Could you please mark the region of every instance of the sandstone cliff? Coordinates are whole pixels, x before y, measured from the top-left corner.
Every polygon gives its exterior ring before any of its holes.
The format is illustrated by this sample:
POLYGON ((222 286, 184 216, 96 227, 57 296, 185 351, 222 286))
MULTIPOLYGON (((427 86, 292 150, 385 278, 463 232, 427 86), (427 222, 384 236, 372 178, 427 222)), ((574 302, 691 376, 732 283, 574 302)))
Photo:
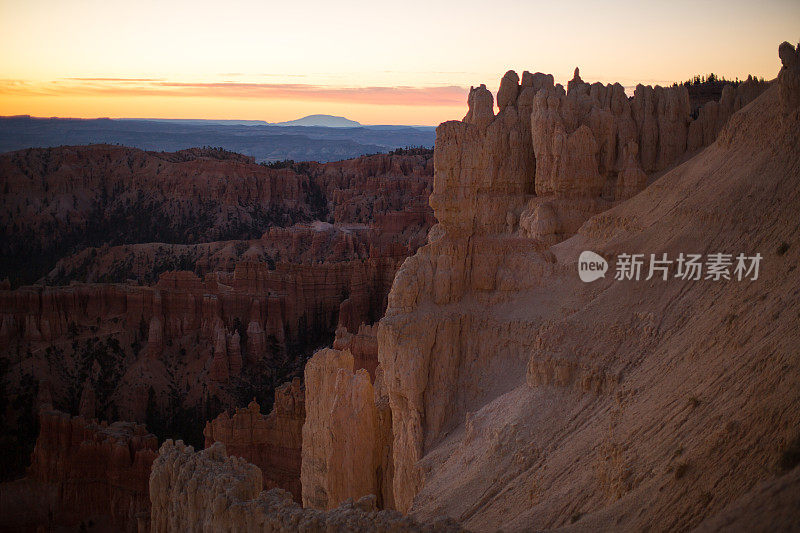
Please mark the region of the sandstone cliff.
POLYGON ((249 404, 247 408, 238 408, 232 417, 225 412, 206 424, 204 431, 206 449, 217 442, 224 444, 227 451, 231 456, 240 457, 260 468, 264 489, 280 488, 290 493, 296 501, 301 502, 300 468, 301 462, 302 429, 305 418, 305 400, 303 387, 299 378, 275 389, 275 400, 272 411, 266 416, 261 415, 259 405, 254 401, 249 404))
POLYGON ((450 520, 438 520, 425 526, 396 512, 376 510, 374 498, 365 497, 354 503, 350 501, 328 512, 300 508, 288 494, 278 489, 262 492, 262 483, 259 469, 241 459, 228 456, 223 445, 218 443, 205 450, 195 453, 192 448, 168 440, 161 448, 150 479, 150 493, 152 504, 151 531, 155 533, 173 531, 224 531, 321 532, 338 531, 413 532, 439 532, 462 531, 450 520))
MULTIPOLYGON (((690 145, 689 130, 694 125, 686 87, 667 88, 638 86, 632 99, 625 95, 622 85, 585 84, 577 71, 566 92, 550 75, 506 72, 497 95, 498 115, 494 114, 494 97, 483 85, 469 91, 467 116, 460 122, 446 122, 437 129, 434 188, 430 201, 439 224, 430 231, 429 243, 404 263, 393 283, 387 313, 378 330, 380 362, 387 375, 382 393, 392 406, 385 419, 393 423, 392 491, 380 487, 390 476, 375 477, 374 441, 381 441, 384 430, 373 433, 375 414, 366 377, 353 370, 369 366, 358 357, 362 345, 357 336, 337 335, 333 350, 319 351, 306 367, 307 401, 311 407, 304 428, 304 504, 319 508, 334 506, 344 498, 383 491, 400 510, 409 510, 426 473, 420 459, 461 424, 465 416, 492 398, 513 388, 523 374, 544 317, 514 321, 483 310, 505 303, 522 291, 535 291, 553 271, 561 269, 549 247, 575 234, 587 219, 644 190, 650 175, 672 166, 717 136, 690 145)), ((733 93, 725 90, 720 125, 765 88, 758 84, 742 84, 733 93)), ((598 388, 615 378, 601 374, 590 378, 598 388)))
MULTIPOLYGON (((794 445, 798 423, 796 305, 792 299, 800 284, 795 264, 799 248, 792 220, 800 205, 798 78, 798 51, 786 43, 779 50, 783 66, 776 83, 729 118, 709 147, 664 175, 626 203, 609 203, 619 191, 622 200, 644 184, 640 172, 657 172, 677 162, 700 141, 688 142, 693 122, 682 90, 639 87, 631 101, 621 97, 621 87, 584 84, 577 73, 566 93, 546 77, 505 74, 497 99, 500 112, 494 117, 491 94, 482 87, 470 92, 470 111, 463 122, 444 123, 437 132, 433 207, 440 225, 431 231, 429 244, 405 261, 395 278, 386 315, 378 327, 378 359, 384 371, 393 423, 394 497, 397 508, 423 520, 445 512, 470 529, 524 531, 564 527, 580 530, 691 529, 728 507, 726 517, 742 527, 769 506, 756 484, 785 475, 778 465, 794 445), (614 281, 614 257, 620 253, 677 254, 701 251, 764 256, 758 281, 614 281), (582 284, 576 273, 577 256, 589 249, 613 260, 605 280, 582 284), (531 116, 531 149, 523 126, 531 116)), ((782 510, 775 522, 785 528, 797 520, 796 512, 782 510)), ((794 477, 772 484, 795 486, 794 477)))
MULTIPOLYGON (((3 225, 7 245, 32 242, 25 237, 27 231, 42 237, 34 251, 50 257, 75 232, 89 241, 71 242, 69 253, 41 280, 44 283, 12 290, 9 283, 0 285, 0 381, 11 408, 6 411, 22 445, 32 444, 35 434, 22 429, 28 416, 21 407, 28 396, 36 395, 36 382, 47 381, 52 405, 62 410, 147 423, 159 435, 180 435, 200 446, 205 421, 230 408, 240 407, 255 396, 260 405, 271 408, 274 387, 301 374, 305 360, 317 347, 330 343, 338 326, 359 338, 358 326, 378 321, 386 307, 386 299, 398 265, 425 242, 433 211, 426 204, 432 181, 432 154, 420 149, 329 164, 297 163, 276 169, 263 166, 228 152, 197 150, 166 155, 110 146, 66 147, 0 155, 0 181, 6 182, 1 200, 8 205, 15 222, 3 225), (290 217, 257 216, 259 212, 288 212, 290 217), (148 227, 138 229, 129 226, 139 219, 148 227), (95 244, 76 253, 71 248, 95 244), (168 242, 146 242, 157 237, 168 242)), ((371 355, 370 372, 377 363, 376 346, 365 348, 371 355)))
POLYGON ((40 431, 26 479, 0 484, 0 529, 26 529, 86 526, 90 521, 100 527, 122 531, 138 531, 140 520, 145 526, 150 506, 148 486, 151 465, 156 456, 157 444, 155 436, 148 433, 145 426, 122 422, 108 423, 88 420, 82 417, 73 417, 57 411, 41 411, 39 421, 40 431))
MULTIPOLYGON (((338 338, 335 345, 342 347, 317 351, 308 362, 305 369, 307 416, 303 427, 302 474, 303 506, 316 509, 333 509, 348 499, 356 499, 368 495, 375 495, 377 508, 394 508, 392 481, 393 466, 392 453, 391 414, 383 385, 382 368, 374 368, 374 383, 368 370, 356 362, 345 340, 338 338)), ((364 328, 359 333, 364 336, 364 328)))

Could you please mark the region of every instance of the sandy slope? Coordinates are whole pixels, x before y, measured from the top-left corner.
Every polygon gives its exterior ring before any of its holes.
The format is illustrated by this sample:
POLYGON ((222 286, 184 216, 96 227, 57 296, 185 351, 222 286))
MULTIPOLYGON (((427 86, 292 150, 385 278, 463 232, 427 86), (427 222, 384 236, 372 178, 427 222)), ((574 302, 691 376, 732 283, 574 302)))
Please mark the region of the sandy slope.
MULTIPOLYGON (((427 478, 410 511, 421 520, 446 513, 474 530, 535 530, 565 527, 577 529, 686 530, 723 511, 726 527, 746 527, 740 518, 757 516, 769 492, 758 483, 776 484, 796 507, 800 488, 797 471, 787 474, 777 466, 782 451, 800 430, 800 273, 796 268, 800 254, 800 127, 796 113, 784 118, 775 86, 734 116, 716 142, 648 187, 643 193, 586 222, 578 235, 552 248, 560 264, 538 288, 519 293, 513 301, 480 310, 491 321, 536 325, 535 339, 519 338, 518 343, 533 344, 526 383, 518 373, 504 385, 488 378, 480 385, 490 390, 511 389, 472 414, 423 458, 427 478), (611 276, 588 285, 578 281, 575 262, 584 248, 611 258, 620 253, 728 253, 764 256, 757 281, 614 281, 611 276)), ((797 526, 799 511, 777 519, 773 526, 797 526)))

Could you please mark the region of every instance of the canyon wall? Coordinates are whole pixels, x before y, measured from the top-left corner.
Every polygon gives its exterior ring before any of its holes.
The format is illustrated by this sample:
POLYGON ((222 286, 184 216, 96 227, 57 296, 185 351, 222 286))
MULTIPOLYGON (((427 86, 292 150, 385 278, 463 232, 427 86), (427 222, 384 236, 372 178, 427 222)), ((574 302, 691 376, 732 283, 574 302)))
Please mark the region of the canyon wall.
MULTIPOLYGON (((278 168, 255 164, 249 158, 223 151, 195 149, 172 154, 150 152, 118 146, 92 145, 84 146, 23 150, 0 155, 0 253, 0 279, 10 276, 12 287, 33 282, 44 276, 48 283, 65 284, 71 281, 125 281, 124 274, 144 282, 154 281, 160 272, 203 261, 201 275, 210 268, 225 266, 224 258, 234 255, 234 250, 222 251, 213 242, 258 240, 269 228, 286 228, 316 221, 363 226, 353 229, 363 233, 371 227, 382 230, 371 234, 378 249, 398 242, 397 234, 405 234, 400 244, 405 246, 416 228, 433 222, 427 202, 433 172, 429 151, 398 151, 397 155, 375 155, 330 164, 300 163, 278 168), (157 260, 159 271, 147 272, 144 265, 127 264, 117 247, 124 246, 129 255, 140 244, 150 244, 137 252, 157 260), (208 257, 212 249, 220 257, 208 257)), ((264 241, 259 252, 274 260, 285 244, 272 251, 264 241)))
MULTIPOLYGON (((199 447, 221 441, 232 454, 246 458, 263 470, 263 488, 285 488, 300 502, 301 441, 305 398, 299 381, 306 360, 318 347, 331 343, 335 330, 374 375, 378 351, 371 327, 383 314, 394 274, 403 260, 423 244, 434 219, 427 200, 432 184, 432 151, 412 149, 329 164, 304 163, 264 166, 238 155, 210 148, 166 154, 106 145, 25 150, 0 156, 0 200, 7 215, 2 228, 3 269, 13 278, 0 283, 0 382, 2 386, 0 424, 5 433, 0 464, 3 480, 22 476, 36 438, 34 398, 45 397, 47 406, 83 416, 143 422, 160 438, 180 437, 199 447), (16 287, 22 279, 38 279, 37 285, 16 287)), ((50 468, 3 488, 12 503, 26 502, 22 523, 48 524, 47 510, 58 509, 72 524, 99 522, 95 515, 107 502, 88 490, 85 498, 96 500, 97 507, 59 503, 62 478, 50 468), (37 489, 49 503, 37 502, 37 489)), ((45 427, 39 441, 48 442, 45 427)))
MULTIPOLYGON (((389 404, 393 429, 392 502, 399 510, 408 511, 425 475, 421 459, 454 431, 470 412, 521 382, 542 320, 511 320, 481 311, 489 306, 501 305, 521 291, 535 290, 551 272, 561 269, 548 247, 574 235, 587 219, 642 191, 649 177, 674 165, 715 138, 690 139, 690 130, 695 129, 686 88, 637 87, 634 96, 628 99, 621 85, 585 84, 577 70, 566 91, 550 75, 508 72, 501 80, 495 116, 493 95, 483 85, 470 90, 466 118, 441 124, 437 130, 434 183, 430 203, 439 224, 429 233, 429 243, 404 262, 393 283, 388 309, 377 330, 380 366, 385 372, 381 387, 389 404)), ((309 413, 304 430, 304 504, 327 509, 345 497, 380 491, 370 454, 374 441, 383 438, 381 433, 368 434, 375 418, 365 375, 353 371, 352 355, 341 350, 319 351, 306 367, 306 402, 326 407, 309 413), (341 444, 350 453, 356 440, 363 457, 355 461, 364 470, 349 469, 345 484, 339 481, 334 460, 336 431, 349 416, 363 425, 342 433, 341 444), (329 407, 338 401, 341 413, 329 407)), ((717 116, 722 126, 732 113, 757 96, 766 86, 752 81, 725 92, 717 116)), ((587 378, 597 388, 613 378, 601 374, 587 378)))
POLYGON ((89 522, 120 531, 138 531, 140 521, 146 526, 150 505, 148 487, 151 465, 157 454, 157 440, 144 426, 125 422, 112 423, 91 421, 81 416, 75 417, 56 411, 41 410, 39 417, 40 432, 25 479, 0 485, 0 529, 34 530, 38 527, 86 527, 89 522))
POLYGON ((148 152, 117 146, 96 145, 89 146, 23 150, 0 155, 0 174, 3 184, 0 247, 4 259, 0 264, 0 277, 10 276, 18 283, 32 282, 52 267, 53 262, 77 247, 143 242, 191 243, 257 237, 268 224, 290 225, 295 222, 314 219, 317 215, 308 198, 312 187, 307 178, 288 169, 271 170, 237 154, 208 150, 189 150, 173 154, 148 152))
POLYGON ((179 442, 168 441, 163 444, 153 465, 153 471, 150 481, 150 495, 152 503, 151 528, 152 533, 194 530, 234 531, 317 532, 337 531, 414 532, 454 532, 463 530, 450 520, 442 519, 423 525, 396 512, 376 510, 374 497, 363 497, 356 502, 350 501, 329 511, 300 508, 289 495, 279 489, 263 491, 260 470, 241 459, 229 456, 220 442, 198 453, 179 442))
MULTIPOLYGON (((373 256, 404 256, 423 243, 427 229, 434 222, 428 200, 432 179, 432 154, 422 150, 420 154, 368 156, 354 160, 328 164, 298 163, 284 169, 271 169, 258 165, 251 172, 293 176, 297 180, 309 182, 296 198, 299 214, 290 219, 262 218, 247 226, 235 226, 226 240, 175 236, 155 243, 129 229, 129 220, 104 222, 125 235, 125 244, 117 244, 113 237, 98 235, 84 250, 64 254, 42 280, 49 284, 64 284, 74 281, 124 282, 130 279, 143 283, 155 282, 162 271, 190 269, 201 277, 216 271, 231 272, 238 261, 248 259, 271 263, 310 263, 342 261, 373 256)), ((198 224, 191 213, 172 214, 179 224, 198 224)), ((56 182, 64 178, 56 173, 48 173, 36 178, 56 182)), ((80 191, 83 178, 71 176, 72 190, 80 191)), ((258 209, 271 209, 270 200, 264 199, 257 203, 258 209)), ((97 200, 83 209, 89 211, 99 209, 103 202, 97 200)), ((25 202, 42 201, 33 190, 25 202)), ((100 157, 86 147, 86 158, 100 157)), ((242 168, 227 169, 224 165, 220 171, 235 173, 242 168)), ((247 207, 247 195, 235 200, 247 207)), ((169 175, 164 178, 180 182, 181 176, 169 175)), ((20 225, 32 224, 26 217, 20 217, 20 225)), ((151 194, 144 183, 142 194, 151 194)), ((116 171, 113 166, 104 171, 110 173, 116 171)), ((230 214, 223 219, 237 220, 230 214)), ((70 215, 67 220, 79 217, 70 215)))
POLYGON ((470 90, 469 111, 462 122, 445 122, 436 131, 434 190, 430 201, 439 224, 431 231, 428 244, 403 263, 395 278, 386 315, 378 328, 379 362, 384 369, 393 421, 394 445, 394 497, 399 510, 408 511, 425 476, 420 460, 464 421, 465 416, 493 397, 518 385, 543 321, 535 315, 526 321, 480 311, 488 306, 499 306, 524 291, 535 291, 550 274, 562 268, 548 248, 574 234, 587 219, 640 192, 648 182, 647 174, 658 172, 680 161, 691 148, 686 140, 692 122, 686 88, 637 87, 633 97, 627 99, 622 86, 583 83, 577 70, 566 91, 548 75, 523 73, 522 80, 512 70, 503 77, 497 96, 498 114, 494 115, 492 94, 483 86, 470 90))
MULTIPOLYGON (((303 506, 316 509, 333 509, 348 499, 357 499, 366 495, 375 495, 378 508, 394 509, 392 482, 393 469, 392 456, 391 415, 380 366, 369 364, 373 369, 372 373, 359 363, 351 351, 356 336, 348 335, 344 338, 338 337, 333 348, 320 350, 308 361, 305 370, 307 416, 303 428, 302 473, 303 506)), ((359 336, 364 340, 373 328, 361 328, 359 336)), ((372 336, 370 344, 376 343, 372 336)))
MULTIPOLYGON (((711 111, 692 120, 684 88, 637 88, 632 99, 625 99, 621 87, 584 84, 577 73, 565 92, 544 76, 505 74, 497 96, 499 114, 493 115, 492 96, 483 86, 471 91, 465 121, 443 123, 437 131, 434 186, 431 203, 439 223, 429 234, 429 243, 404 262, 394 280, 386 315, 378 325, 378 358, 391 405, 394 462, 393 491, 396 508, 424 521, 445 510, 467 528, 524 531, 565 527, 577 530, 639 529, 662 523, 664 529, 691 529, 747 494, 757 483, 787 474, 778 464, 796 442, 797 409, 794 311, 782 312, 797 289, 796 238, 789 222, 798 204, 798 51, 786 43, 779 50, 784 67, 768 89, 725 91, 723 125, 710 121, 711 111), (614 279, 615 257, 622 253, 668 254, 671 259, 694 250, 764 256, 762 276, 751 283, 649 279, 637 282, 614 279), (577 258, 582 250, 593 250, 611 261, 605 279, 587 285, 576 276, 577 258), (713 132, 700 142, 698 130, 713 132), (530 143, 524 125, 529 117, 530 143)), ((753 505, 742 515, 757 516, 760 507, 753 505)))
MULTIPOLYGON (((35 383, 47 380, 57 409, 79 413, 81 386, 90 383, 98 417, 146 422, 158 436, 179 435, 201 446, 203 423, 223 411, 246 405, 252 398, 269 410, 275 386, 302 375, 304 360, 319 347, 330 343, 338 326, 356 337, 361 324, 374 324, 383 314, 394 274, 402 261, 424 242, 434 216, 426 201, 432 185, 432 152, 417 148, 329 164, 289 162, 279 169, 256 164, 236 154, 202 148, 168 155, 108 145, 22 151, 0 155, 0 186, 15 223, 2 226, 9 244, 29 242, 26 231, 40 235, 34 250, 54 265, 36 285, 13 288, 8 279, 0 285, 0 375, 8 401, 15 405, 36 392, 35 383), (83 236, 63 250, 57 247, 73 233, 83 236), (147 227, 133 228, 137 220, 147 227)), ((25 414, 16 406, 7 413, 10 427, 32 446, 33 436, 22 436, 25 414)))
POLYGON ((148 355, 157 359, 168 343, 189 335, 197 335, 206 340, 211 339, 219 328, 227 328, 229 335, 237 318, 244 326, 275 337, 282 343, 299 341, 305 329, 332 330, 336 325, 343 294, 356 301, 351 320, 366 320, 382 312, 388 287, 386 278, 390 278, 401 258, 377 257, 312 265, 306 264, 281 263, 271 270, 266 263, 247 260, 238 262, 231 273, 219 272, 209 274, 203 279, 188 271, 165 272, 153 287, 121 284, 72 284, 68 288, 34 286, 0 292, 2 311, 0 338, 9 343, 55 342, 76 331, 79 336, 100 322, 118 319, 121 328, 136 329, 143 320, 147 325, 148 355))
POLYGON ((301 463, 302 428, 305 417, 305 403, 304 390, 300 378, 296 379, 275 389, 275 400, 272 411, 266 416, 261 414, 259 405, 254 401, 245 408, 237 409, 231 418, 226 411, 207 423, 204 430, 205 445, 206 449, 217 442, 223 443, 229 455, 243 458, 260 469, 264 489, 280 488, 292 494, 296 501, 301 502, 300 467, 301 463))
MULTIPOLYGON (((144 422, 146 395, 143 402, 139 388, 153 387, 159 394, 165 389, 163 363, 174 365, 188 404, 199 404, 209 393, 226 399, 237 380, 249 379, 248 373, 261 366, 294 368, 299 353, 329 339, 343 314, 346 324, 373 321, 383 313, 390 280, 402 257, 371 258, 311 265, 280 263, 271 271, 265 263, 240 261, 231 273, 211 273, 202 280, 190 272, 167 272, 154 287, 116 284, 75 284, 64 288, 30 287, 0 292, 0 337, 10 353, 17 346, 32 350, 34 359, 47 359, 45 368, 57 362, 43 351, 53 345, 75 357, 73 341, 108 335, 118 337, 124 353, 117 362, 100 361, 101 366, 111 365, 120 378, 112 400, 122 418, 144 422)), ((53 381, 57 393, 69 384, 53 370, 42 372, 40 365, 36 378, 53 381)), ((92 361, 81 362, 68 359, 68 363, 91 374, 92 361)))

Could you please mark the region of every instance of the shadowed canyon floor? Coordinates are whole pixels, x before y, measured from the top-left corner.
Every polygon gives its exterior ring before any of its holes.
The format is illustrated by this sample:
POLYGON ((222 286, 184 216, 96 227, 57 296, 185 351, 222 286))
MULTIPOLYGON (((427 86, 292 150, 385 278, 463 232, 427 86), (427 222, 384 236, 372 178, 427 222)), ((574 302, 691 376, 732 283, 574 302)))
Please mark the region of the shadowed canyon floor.
MULTIPOLYGON (((198 446, 220 440, 263 467, 265 487, 280 486, 300 498, 300 438, 304 418, 302 385, 277 386, 301 374, 306 359, 319 347, 332 342, 336 328, 353 335, 382 316, 393 277, 402 260, 422 244, 433 219, 427 202, 432 180, 432 153, 427 150, 407 150, 327 164, 303 163, 262 166, 240 155, 206 148, 165 155, 109 145, 20 151, 0 156, 5 204, 3 269, 14 271, 17 251, 27 255, 32 267, 20 277, 42 275, 37 284, 12 289, 7 281, 0 289, 0 379, 2 383, 2 478, 20 477, 33 452, 34 462, 73 455, 92 418, 143 423, 160 438, 179 437, 198 446), (233 416, 234 428, 221 421, 203 435, 203 426, 223 411, 245 406, 255 398, 248 437, 238 425, 243 416, 233 416), (54 436, 40 435, 41 445, 34 451, 38 420, 48 421, 52 408, 82 416, 59 426, 54 436), (149 242, 163 237, 174 242, 149 242)), ((95 476, 89 458, 52 468, 31 470, 27 477, 43 484, 32 491, 56 491, 55 500, 41 499, 39 518, 52 509, 55 524, 99 523, 102 504, 87 504, 83 489, 95 476)), ((124 509, 112 504, 111 518, 116 527, 135 527, 136 515, 149 506, 124 509)), ((146 496, 149 465, 144 469, 145 481, 131 490, 146 496)))

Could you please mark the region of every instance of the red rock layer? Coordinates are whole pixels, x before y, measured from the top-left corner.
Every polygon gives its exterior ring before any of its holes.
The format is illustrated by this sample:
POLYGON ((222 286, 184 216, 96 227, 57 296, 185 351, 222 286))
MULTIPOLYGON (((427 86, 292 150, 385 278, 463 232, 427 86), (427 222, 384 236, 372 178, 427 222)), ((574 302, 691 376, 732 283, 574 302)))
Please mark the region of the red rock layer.
POLYGON ((376 373, 376 369, 378 362, 377 325, 371 325, 361 324, 355 334, 350 333, 347 329, 341 327, 336 329, 336 337, 333 343, 333 349, 342 351, 347 350, 353 355, 353 370, 366 369, 370 375, 370 379, 374 384, 376 373))
POLYGON ((0 156, 0 168, 4 189, 0 219, 8 235, 27 234, 33 239, 26 246, 38 245, 44 248, 59 244, 59 240, 81 231, 96 232, 112 240, 129 242, 137 237, 152 241, 183 242, 202 242, 241 235, 243 227, 258 227, 258 218, 273 215, 276 221, 286 224, 307 219, 311 214, 304 195, 309 187, 308 178, 287 169, 275 170, 236 158, 188 157, 176 161, 175 154, 160 154, 119 146, 94 145, 84 146, 21 150, 0 156), (125 224, 136 231, 117 240, 113 233, 103 233, 102 224, 125 224), (149 220, 135 220, 143 226, 133 227, 125 215, 138 214, 140 218, 146 214, 149 220), (150 221, 159 223, 148 227, 150 221))
MULTIPOLYGON (((81 230, 93 205, 123 202, 131 190, 138 190, 147 198, 166 198, 183 206, 168 213, 177 226, 185 224, 196 226, 197 202, 210 195, 225 214, 210 221, 210 227, 227 228, 229 219, 248 224, 254 217, 242 210, 280 206, 303 219, 312 214, 310 189, 320 190, 332 223, 321 220, 284 227, 262 221, 269 228, 257 239, 189 244, 146 243, 92 248, 63 259, 45 280, 126 278, 122 273, 140 279, 153 272, 158 261, 169 260, 200 272, 166 271, 154 287, 127 283, 78 283, 56 287, 0 287, 0 338, 11 350, 30 351, 35 359, 49 346, 68 347, 73 340, 90 336, 117 335, 124 346, 137 345, 137 362, 126 359, 125 375, 137 364, 142 372, 123 378, 122 387, 143 386, 143 391, 119 390, 114 401, 137 405, 121 411, 127 419, 142 419, 148 385, 164 391, 161 365, 141 362, 180 358, 186 386, 197 388, 190 401, 197 404, 214 384, 227 383, 264 358, 283 357, 307 342, 311 351, 340 324, 355 335, 361 323, 374 323, 382 316, 395 272, 404 259, 425 242, 428 229, 434 221, 427 199, 433 178, 431 155, 380 155, 327 164, 308 163, 293 169, 272 170, 232 156, 192 151, 182 154, 156 154, 118 147, 94 146, 22 151, 0 157, 0 175, 9 182, 5 203, 29 202, 42 208, 29 216, 18 209, 16 236, 32 229, 38 233, 44 216, 64 221, 43 239, 55 239, 63 231, 81 230), (65 204, 62 195, 75 201, 65 204)), ((58 401, 67 385, 38 366, 35 378, 51 380, 58 401)), ((186 242, 208 239, 225 231, 210 230, 204 234, 182 235, 186 242)))
POLYGON ((275 390, 275 402, 272 410, 266 417, 260 413, 260 406, 254 401, 245 408, 237 409, 232 418, 225 411, 215 419, 207 423, 204 432, 206 449, 216 442, 223 443, 229 455, 243 458, 258 467, 262 471, 263 488, 269 489, 278 487, 291 493, 297 502, 301 501, 300 471, 301 465, 302 426, 305 419, 305 404, 304 389, 299 378, 295 378, 292 382, 287 383, 275 390))
POLYGON ((96 145, 24 150, 0 155, 0 227, 0 251, 8 259, 0 264, 0 279, 10 274, 14 284, 34 280, 44 273, 51 284, 76 280, 123 281, 121 274, 135 274, 140 281, 147 265, 133 265, 124 261, 133 253, 148 253, 150 261, 176 264, 210 262, 213 270, 225 266, 223 258, 239 258, 243 251, 213 245, 217 241, 255 239, 268 229, 317 220, 343 224, 362 224, 382 230, 371 236, 370 245, 382 248, 404 236, 403 243, 422 226, 426 230, 434 221, 427 201, 433 174, 431 155, 375 155, 331 164, 305 163, 282 169, 267 168, 234 154, 198 151, 170 154, 146 152, 124 147, 96 145), (67 255, 89 247, 70 260, 67 255), (58 269, 47 274, 59 258, 58 269), (127 249, 121 255, 117 245, 127 249))
POLYGON ((137 531, 139 519, 147 519, 150 507, 148 488, 151 465, 157 454, 157 439, 142 425, 124 422, 116 422, 110 425, 104 422, 89 421, 82 417, 73 417, 57 411, 41 411, 40 416, 40 431, 26 480, 4 484, 2 491, 12 493, 14 497, 1 498, 0 527, 15 529, 33 529, 37 527, 76 526, 91 519, 96 523, 105 523, 114 529, 122 531, 137 531), (17 512, 17 504, 36 500, 39 510, 46 508, 48 512, 33 518, 46 522, 30 523, 31 517, 17 512))
MULTIPOLYGON (((94 412, 115 412, 126 420, 145 421, 160 432, 173 412, 185 411, 201 422, 217 414, 221 406, 239 406, 239 392, 250 386, 262 391, 286 375, 298 375, 305 356, 331 337, 338 324, 355 339, 352 351, 363 356, 360 364, 374 372, 376 354, 358 327, 382 317, 394 274, 404 259, 424 243, 433 218, 427 200, 432 180, 431 156, 374 156, 328 165, 309 164, 307 168, 272 170, 239 160, 155 154, 115 147, 80 147, 20 152, 0 157, 0 183, 7 178, 9 194, 1 199, 15 215, 17 237, 27 231, 42 234, 38 246, 52 246, 66 233, 86 230, 92 206, 105 205, 113 213, 128 201, 148 203, 147 217, 158 215, 174 244, 146 242, 117 246, 103 245, 63 258, 44 281, 50 283, 68 280, 145 280, 164 261, 195 271, 167 270, 150 286, 129 282, 26 286, 11 291, 9 284, 0 284, 0 356, 14 360, 4 382, 15 393, 24 374, 49 384, 38 389, 51 406, 75 405, 87 418, 94 412), (99 344, 117 340, 112 362, 82 361, 103 351, 85 348, 97 336, 99 344), (310 204, 311 190, 321 191, 325 206, 310 204), (274 217, 257 225, 259 212, 274 217), (232 236, 241 240, 202 242, 232 236), (79 400, 70 392, 84 388, 79 400), (27 210, 24 196, 36 209, 27 210), (308 221, 323 212, 322 220, 308 221), (193 234, 180 231, 193 226, 193 234)), ((245 456, 264 470, 264 487, 283 487, 300 500, 301 430, 304 418, 304 394, 297 383, 277 390, 272 414, 261 417, 255 404, 234 414, 225 427, 220 417, 207 427, 206 439, 222 440, 234 454, 245 456)), ((45 462, 25 484, 3 494, 31 495, 26 485, 61 487, 60 474, 45 462)), ((90 517, 106 504, 105 496, 87 490, 86 514, 66 517, 73 521, 90 517)), ((65 498, 64 513, 72 512, 74 499, 65 498)), ((53 506, 32 503, 27 509, 47 509, 53 506)), ((49 443, 46 427, 40 440, 49 443)), ((41 512, 27 521, 36 524, 41 512)))
POLYGON ((355 330, 354 324, 373 321, 382 315, 392 278, 402 259, 402 255, 398 257, 378 257, 320 264, 278 264, 273 271, 264 263, 245 261, 237 264, 233 273, 217 272, 200 279, 190 272, 166 272, 154 288, 119 284, 75 284, 68 287, 31 287, 0 291, 0 338, 3 342, 48 343, 65 339, 73 328, 84 329, 100 324, 116 324, 116 330, 127 330, 134 336, 142 324, 146 324, 146 348, 141 354, 152 359, 160 358, 167 345, 191 335, 200 340, 194 347, 195 354, 215 360, 208 374, 211 381, 227 381, 231 375, 238 375, 247 364, 264 356, 269 342, 284 349, 287 343, 300 342, 309 331, 332 331, 338 322, 340 306, 344 300, 345 323, 355 330), (245 347, 234 327, 238 322, 249 332, 245 347))

